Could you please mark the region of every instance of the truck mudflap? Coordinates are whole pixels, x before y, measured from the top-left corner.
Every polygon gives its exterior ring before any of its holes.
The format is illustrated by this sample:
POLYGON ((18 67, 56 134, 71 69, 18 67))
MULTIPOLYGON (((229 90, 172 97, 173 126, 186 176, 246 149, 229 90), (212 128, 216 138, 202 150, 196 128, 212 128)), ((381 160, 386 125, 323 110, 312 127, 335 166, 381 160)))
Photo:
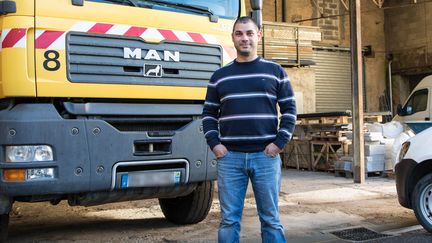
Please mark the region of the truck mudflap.
MULTIPOLYGON (((2 194, 10 197, 19 196, 44 195, 63 195, 76 193, 93 192, 139 188, 173 187, 216 179, 216 160, 206 144, 202 132, 201 119, 194 119, 181 128, 171 132, 121 131, 102 119, 77 116, 73 119, 64 119, 52 104, 19 104, 10 109, 0 112, 0 169, 1 176, 0 187, 2 194), (47 145, 51 147, 53 152, 53 161, 6 162, 6 146, 47 145), (6 178, 7 172, 12 170, 25 170, 25 177, 18 180, 6 178), (48 169, 53 175, 49 178, 33 176, 38 170, 48 169)), ((153 197, 159 197, 156 192, 153 197)))

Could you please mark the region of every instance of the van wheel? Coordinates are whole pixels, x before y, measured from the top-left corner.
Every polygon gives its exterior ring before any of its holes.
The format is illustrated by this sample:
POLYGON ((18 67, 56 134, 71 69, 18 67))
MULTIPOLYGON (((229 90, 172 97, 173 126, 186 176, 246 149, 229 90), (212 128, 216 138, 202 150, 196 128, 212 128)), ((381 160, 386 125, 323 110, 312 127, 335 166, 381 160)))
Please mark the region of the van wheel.
POLYGON ((211 206, 213 198, 214 185, 213 181, 206 181, 199 184, 194 191, 187 195, 182 197, 163 199, 159 199, 159 203, 163 213, 166 219, 176 224, 194 224, 204 220, 206 216, 207 216, 211 206))
POLYGON ((419 222, 427 231, 432 233, 432 173, 428 174, 418 181, 414 189, 412 197, 412 204, 416 217, 419 222))
POLYGON ((8 234, 9 215, 10 214, 1 214, 0 217, 0 242, 2 242, 6 241, 8 234))

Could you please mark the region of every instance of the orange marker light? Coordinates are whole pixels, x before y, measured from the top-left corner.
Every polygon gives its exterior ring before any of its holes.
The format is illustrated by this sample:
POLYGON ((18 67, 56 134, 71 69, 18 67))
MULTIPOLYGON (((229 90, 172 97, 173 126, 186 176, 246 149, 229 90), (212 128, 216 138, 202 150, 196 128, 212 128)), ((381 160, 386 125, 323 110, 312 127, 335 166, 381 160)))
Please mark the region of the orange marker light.
POLYGON ((25 181, 26 175, 26 170, 24 169, 5 169, 3 172, 3 177, 5 181, 25 181))

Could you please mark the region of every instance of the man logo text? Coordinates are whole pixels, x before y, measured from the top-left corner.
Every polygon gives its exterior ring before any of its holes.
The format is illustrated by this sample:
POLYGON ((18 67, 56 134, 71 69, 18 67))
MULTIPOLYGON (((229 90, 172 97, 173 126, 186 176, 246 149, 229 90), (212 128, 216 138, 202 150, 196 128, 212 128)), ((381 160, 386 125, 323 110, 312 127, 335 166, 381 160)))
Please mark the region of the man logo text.
POLYGON ((180 52, 178 51, 168 51, 164 50, 162 54, 164 54, 162 56, 155 50, 151 49, 150 48, 142 59, 142 56, 143 53, 141 48, 132 48, 124 47, 124 58, 129 59, 141 59, 147 60, 166 61, 170 61, 179 62, 180 60, 180 52))

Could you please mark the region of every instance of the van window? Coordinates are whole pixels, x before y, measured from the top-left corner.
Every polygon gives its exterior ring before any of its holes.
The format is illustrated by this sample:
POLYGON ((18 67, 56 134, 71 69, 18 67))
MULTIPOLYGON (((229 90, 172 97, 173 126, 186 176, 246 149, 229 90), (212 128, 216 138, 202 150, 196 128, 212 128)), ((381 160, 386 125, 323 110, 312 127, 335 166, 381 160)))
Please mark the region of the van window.
POLYGON ((402 109, 402 116, 412 115, 413 114, 421 111, 425 111, 427 109, 428 97, 428 89, 423 89, 415 92, 413 94, 402 109))

